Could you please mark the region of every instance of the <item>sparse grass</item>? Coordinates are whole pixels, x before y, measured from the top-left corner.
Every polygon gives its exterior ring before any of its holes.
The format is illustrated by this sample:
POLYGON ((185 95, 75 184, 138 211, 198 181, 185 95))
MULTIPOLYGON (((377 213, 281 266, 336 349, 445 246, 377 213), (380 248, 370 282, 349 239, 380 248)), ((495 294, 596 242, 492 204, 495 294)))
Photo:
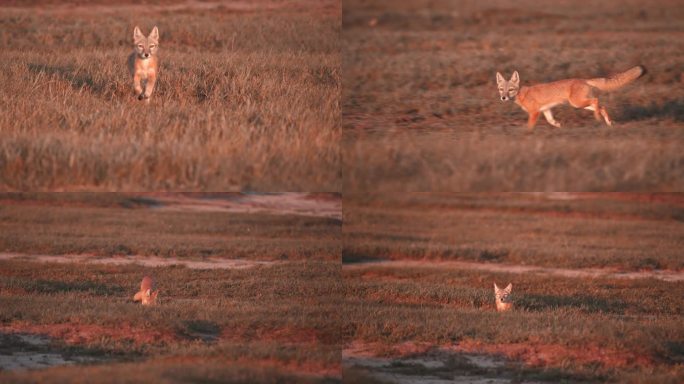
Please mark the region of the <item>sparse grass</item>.
MULTIPOLYGON (((183 211, 177 212, 159 211, 135 194, 98 194, 20 195, 12 194, 0 196, 0 252, 24 252, 28 254, 89 253, 94 255, 129 254, 201 258, 205 256, 259 260, 278 259, 277 263, 242 269, 199 270, 176 266, 146 267, 131 265, 65 264, 44 264, 23 260, 0 260, 0 334, 18 332, 50 335, 51 344, 33 349, 69 356, 84 356, 97 361, 26 372, 0 372, 0 382, 162 382, 166 383, 199 382, 327 383, 340 381, 341 319, 338 315, 343 286, 340 275, 341 227, 339 220, 287 215, 183 211), (160 291, 158 306, 147 307, 131 302, 143 275, 153 275, 160 291)), ((0 351, 5 355, 27 350, 15 340, 0 351)))
POLYGON ((255 4, 227 3, 211 9, 202 8, 203 3, 179 8, 133 4, 82 4, 76 12, 68 6, 50 6, 44 14, 31 7, 0 7, 0 45, 4 46, 0 61, 0 108, 3 112, 0 118, 0 188, 7 190, 275 190, 332 191, 340 189, 340 82, 339 41, 340 5, 335 1, 290 3, 264 1, 255 4), (135 100, 126 65, 135 24, 147 31, 154 25, 159 25, 162 67, 157 88, 149 106, 135 100))
POLYGON ((384 373, 404 374, 417 378, 469 376, 550 382, 680 382, 684 376, 682 368, 684 339, 682 297, 684 289, 680 283, 649 279, 574 278, 542 275, 463 270, 448 264, 432 265, 433 260, 468 260, 486 263, 557 266, 578 268, 612 266, 624 269, 659 268, 682 269, 679 253, 682 235, 681 194, 485 194, 416 194, 346 195, 344 207, 344 240, 343 259, 350 263, 373 258, 423 261, 423 265, 349 263, 342 272, 345 289, 343 343, 351 350, 365 344, 367 353, 391 359, 393 365, 377 368, 348 365, 353 383, 366 375, 382 381, 384 373), (467 348, 476 345, 470 352, 496 356, 500 354, 510 359, 505 367, 489 368, 448 365, 463 360, 462 351, 435 358, 436 348, 467 348), (503 313, 495 312, 493 284, 513 283, 515 310, 503 313), (426 359, 443 363, 435 367, 412 363, 409 359, 426 359))
POLYGON ((480 195, 456 194, 385 194, 375 195, 345 195, 343 228, 345 243, 343 258, 347 261, 357 261, 369 259, 402 259, 463 260, 485 262, 526 264, 559 267, 583 268, 592 267, 615 267, 628 270, 655 269, 683 269, 684 265, 681 255, 683 228, 681 195, 655 194, 634 195, 626 194, 579 195, 577 200, 552 200, 536 194, 502 194, 480 195))
POLYGON ((684 64, 681 20, 684 14, 678 3, 667 0, 650 2, 647 8, 641 2, 603 1, 580 7, 573 3, 541 3, 531 0, 517 1, 514 6, 501 0, 459 2, 412 0, 393 2, 347 0, 343 20, 343 66, 344 70, 343 111, 344 190, 364 192, 415 191, 673 191, 682 190, 684 156, 679 149, 684 141, 684 94, 680 69, 684 64), (612 129, 595 122, 590 112, 566 107, 555 107, 554 114, 564 127, 556 130, 541 118, 533 135, 525 133, 526 114, 516 105, 499 101, 494 74, 499 71, 509 76, 515 69, 520 72, 522 86, 573 77, 586 78, 601 77, 639 64, 645 65, 650 73, 625 89, 600 96, 617 125, 612 129), (375 17, 377 26, 368 26, 375 17))
POLYGON ((144 206, 136 195, 103 194, 17 195, 2 195, 3 200, 0 204, 0 251, 41 254, 78 254, 87 253, 99 256, 126 255, 154 255, 166 257, 185 257, 189 258, 216 257, 268 260, 339 260, 341 223, 333 219, 287 215, 211 212, 163 212, 144 206))

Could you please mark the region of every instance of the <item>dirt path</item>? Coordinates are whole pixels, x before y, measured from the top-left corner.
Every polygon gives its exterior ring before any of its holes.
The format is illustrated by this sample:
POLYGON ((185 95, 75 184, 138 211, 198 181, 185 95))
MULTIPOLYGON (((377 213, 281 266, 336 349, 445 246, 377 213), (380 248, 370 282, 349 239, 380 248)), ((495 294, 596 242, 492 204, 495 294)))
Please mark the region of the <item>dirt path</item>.
POLYGON ((0 260, 14 260, 12 259, 38 262, 71 263, 108 264, 120 265, 135 264, 147 267, 159 267, 177 265, 184 266, 191 269, 242 269, 254 267, 261 265, 270 265, 276 263, 272 261, 259 261, 235 259, 208 258, 200 261, 196 260, 188 260, 173 258, 164 258, 153 256, 129 256, 101 257, 89 255, 33 255, 14 253, 0 253, 0 260))
POLYGON ((603 268, 570 269, 523 265, 468 262, 458 261, 444 262, 422 261, 376 261, 342 265, 344 269, 362 269, 374 267, 395 268, 429 268, 475 270, 500 273, 505 273, 553 275, 574 278, 607 278, 630 279, 643 279, 652 278, 672 282, 684 281, 684 271, 661 270, 641 271, 621 271, 617 269, 603 268))
POLYGON ((151 207, 155 209, 169 211, 193 211, 214 212, 287 214, 342 219, 342 202, 340 197, 336 195, 330 195, 325 197, 303 193, 284 193, 280 194, 233 194, 220 196, 183 194, 152 194, 149 199, 151 207))

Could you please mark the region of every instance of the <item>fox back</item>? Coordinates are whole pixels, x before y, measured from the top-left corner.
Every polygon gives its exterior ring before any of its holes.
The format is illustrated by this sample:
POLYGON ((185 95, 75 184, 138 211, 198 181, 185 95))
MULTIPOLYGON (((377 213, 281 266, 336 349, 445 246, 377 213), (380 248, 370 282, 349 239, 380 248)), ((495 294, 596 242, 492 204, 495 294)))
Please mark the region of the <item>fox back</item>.
POLYGON ((506 311, 511 309, 513 305, 512 300, 511 294, 512 288, 512 284, 509 283, 507 287, 501 290, 494 282, 495 298, 497 311, 506 311))

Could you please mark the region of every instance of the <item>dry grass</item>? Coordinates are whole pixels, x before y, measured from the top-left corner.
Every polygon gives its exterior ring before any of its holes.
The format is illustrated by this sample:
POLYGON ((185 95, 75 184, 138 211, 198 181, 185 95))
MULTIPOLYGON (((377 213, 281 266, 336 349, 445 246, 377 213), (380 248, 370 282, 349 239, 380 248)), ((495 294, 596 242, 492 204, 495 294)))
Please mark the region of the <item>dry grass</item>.
POLYGON ((343 111, 344 191, 481 191, 682 190, 684 156, 682 157, 684 96, 680 67, 684 66, 683 30, 680 21, 684 14, 678 1, 664 0, 650 2, 646 8, 642 2, 593 1, 580 7, 569 1, 541 4, 536 1, 518 1, 514 7, 502 0, 457 2, 416 0, 391 3, 347 1, 343 21, 343 66, 344 70, 343 111), (601 97, 617 124, 613 129, 594 122, 591 112, 558 106, 553 112, 564 127, 556 130, 541 119, 534 134, 525 133, 526 115, 517 105, 500 103, 494 76, 498 70, 508 76, 518 69, 523 86, 574 77, 600 77, 639 64, 645 65, 650 73, 630 86, 601 97))
POLYGON ((132 4, 31 7, 0 7, 0 45, 4 46, 0 61, 0 110, 0 188, 8 190, 68 190, 81 189, 114 190, 287 190, 324 191, 339 190, 341 182, 339 147, 340 85, 339 38, 340 6, 334 1, 319 2, 301 1, 292 2, 226 3, 210 9, 211 3, 193 3, 181 7, 145 6, 132 4), (137 24, 147 31, 154 25, 160 26, 162 71, 150 106, 136 101, 125 63, 130 50, 132 31, 137 24))
POLYGON ((205 212, 160 212, 133 194, 45 194, 2 195, 0 252, 15 250, 29 254, 86 252, 92 256, 133 253, 191 258, 215 257, 266 260, 279 259, 277 263, 242 269, 196 270, 178 266, 143 267, 132 265, 56 264, 21 260, 0 260, 0 356, 22 352, 58 353, 66 357, 83 356, 96 360, 89 363, 24 372, 0 372, 0 382, 77 382, 85 377, 84 382, 156 382, 175 383, 200 381, 286 383, 313 382, 340 382, 340 317, 333 315, 338 312, 342 292, 339 260, 341 227, 338 220, 287 215, 205 212), (155 276, 160 292, 159 306, 143 307, 131 300, 144 274, 155 276), (26 345, 11 337, 17 333, 44 334, 51 337, 49 346, 26 345))
POLYGON ((344 364, 344 375, 352 382, 394 381, 413 382, 435 378, 501 379, 541 382, 681 382, 684 339, 682 327, 682 284, 647 278, 638 279, 573 277, 509 271, 465 270, 455 264, 435 262, 449 260, 467 260, 484 266, 500 263, 516 266, 610 267, 622 270, 684 269, 681 256, 683 194, 582 193, 524 194, 416 194, 345 195, 344 218, 343 278, 345 291, 343 340, 348 358, 344 364), (513 284, 515 310, 505 313, 495 312, 493 284, 513 284), (502 361, 500 366, 484 367, 469 363, 472 354, 502 361), (363 263, 375 259, 392 259, 394 263, 363 263), (374 365, 364 365, 353 359, 373 359, 374 365), (386 365, 378 365, 378 359, 390 359, 386 365))

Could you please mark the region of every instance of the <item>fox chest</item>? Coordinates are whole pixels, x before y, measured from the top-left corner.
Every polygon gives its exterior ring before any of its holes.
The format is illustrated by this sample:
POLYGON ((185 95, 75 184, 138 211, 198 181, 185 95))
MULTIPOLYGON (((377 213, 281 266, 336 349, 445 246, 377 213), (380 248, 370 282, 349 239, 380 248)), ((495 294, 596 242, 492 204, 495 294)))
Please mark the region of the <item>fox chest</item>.
POLYGON ((146 60, 137 60, 135 67, 135 74, 143 79, 147 79, 148 77, 152 77, 156 75, 157 67, 156 62, 153 58, 146 60))

